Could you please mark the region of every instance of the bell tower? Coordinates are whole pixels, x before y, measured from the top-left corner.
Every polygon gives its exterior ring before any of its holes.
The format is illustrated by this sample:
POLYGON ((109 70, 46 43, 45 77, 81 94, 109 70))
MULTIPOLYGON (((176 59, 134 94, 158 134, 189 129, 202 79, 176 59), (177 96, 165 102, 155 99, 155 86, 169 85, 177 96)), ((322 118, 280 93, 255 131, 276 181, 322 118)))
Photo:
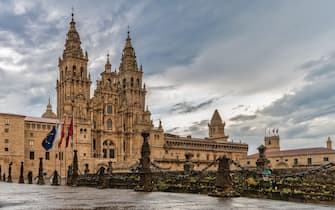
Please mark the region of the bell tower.
POLYGON ((88 112, 90 95, 90 88, 91 82, 90 75, 87 70, 88 56, 87 51, 84 56, 81 46, 81 43, 79 34, 76 29, 76 23, 74 20, 74 15, 72 11, 72 16, 69 30, 66 36, 65 46, 62 57, 59 60, 58 66, 59 68, 59 78, 56 85, 57 93, 57 115, 59 119, 63 118, 65 116, 70 117, 74 116, 75 119, 88 120, 89 116, 88 112))

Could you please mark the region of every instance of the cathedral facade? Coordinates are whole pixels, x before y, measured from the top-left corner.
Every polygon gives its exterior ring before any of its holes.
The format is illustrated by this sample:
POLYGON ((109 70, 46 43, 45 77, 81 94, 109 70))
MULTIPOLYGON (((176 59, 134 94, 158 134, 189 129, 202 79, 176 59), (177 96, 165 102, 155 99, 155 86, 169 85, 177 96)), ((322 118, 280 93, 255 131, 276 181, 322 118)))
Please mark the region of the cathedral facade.
MULTIPOLYGON (((2 173, 6 173, 8 163, 13 162, 13 167, 18 167, 22 161, 25 166, 25 173, 32 170, 35 175, 38 170, 38 157, 44 157, 46 174, 51 175, 56 168, 64 177, 68 166, 71 162, 74 149, 78 150, 79 166, 81 172, 84 168, 87 163, 91 171, 96 171, 99 167, 107 165, 109 161, 113 162, 114 169, 120 171, 128 171, 138 164, 143 140, 141 134, 144 130, 149 132, 149 141, 151 149, 151 159, 157 167, 172 170, 182 170, 186 154, 191 154, 196 170, 204 169, 219 156, 225 155, 237 161, 247 156, 248 144, 228 142, 228 137, 225 133, 225 125, 216 109, 209 125, 209 137, 201 139, 186 137, 165 133, 161 121, 158 127, 154 126, 151 119, 151 114, 146 105, 146 87, 142 80, 143 68, 137 64, 136 55, 128 32, 118 70, 112 70, 112 65, 107 54, 104 69, 92 95, 90 91, 92 82, 88 67, 89 56, 81 47, 81 40, 72 14, 69 30, 66 36, 65 48, 58 62, 59 78, 56 82, 57 98, 57 114, 53 113, 50 101, 44 114, 40 118, 4 113, 0 113, 0 127, 4 132, 0 133, 1 142, 0 163, 2 167, 2 173), (59 123, 64 123, 68 126, 72 118, 74 123, 74 134, 72 142, 67 149, 63 147, 54 149, 49 152, 45 152, 40 143, 52 127, 59 123)), ((13 170, 14 176, 18 176, 17 170, 13 170)))

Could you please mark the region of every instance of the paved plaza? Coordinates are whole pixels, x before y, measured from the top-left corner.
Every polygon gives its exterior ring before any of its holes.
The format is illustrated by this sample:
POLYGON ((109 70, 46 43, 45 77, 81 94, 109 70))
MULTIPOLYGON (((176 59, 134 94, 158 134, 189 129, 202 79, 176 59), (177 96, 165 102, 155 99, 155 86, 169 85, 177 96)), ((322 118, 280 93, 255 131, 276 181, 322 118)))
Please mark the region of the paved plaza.
POLYGON ((174 210, 183 209, 216 209, 227 210, 231 209, 236 210, 253 210, 262 209, 285 210, 310 210, 319 209, 317 210, 335 209, 335 207, 325 206, 326 205, 303 204, 290 202, 267 200, 260 199, 238 198, 227 199, 212 197, 205 195, 168 193, 158 192, 149 193, 137 192, 130 190, 106 189, 101 189, 82 187, 74 187, 60 186, 56 187, 47 185, 41 186, 33 184, 33 185, 0 182, 0 209, 8 210, 29 209, 120 209, 146 209, 150 210, 157 209, 161 210, 164 209, 174 210))

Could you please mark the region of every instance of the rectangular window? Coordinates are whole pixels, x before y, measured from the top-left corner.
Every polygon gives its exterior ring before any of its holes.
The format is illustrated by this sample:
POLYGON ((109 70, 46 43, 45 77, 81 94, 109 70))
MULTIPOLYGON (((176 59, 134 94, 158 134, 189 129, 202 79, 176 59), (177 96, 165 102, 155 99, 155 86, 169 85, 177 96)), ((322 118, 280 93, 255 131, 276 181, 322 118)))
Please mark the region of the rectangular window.
POLYGON ((9 139, 5 139, 5 141, 4 141, 6 144, 9 143, 9 139))
POLYGON ((32 146, 34 145, 34 140, 29 140, 29 145, 32 146))
POLYGON ((107 158, 107 149, 103 149, 103 158, 107 158))
POLYGON ((298 165, 298 159, 296 157, 294 160, 294 165, 298 165))
POLYGON ((312 158, 308 158, 307 160, 307 164, 310 165, 312 164, 312 158))
POLYGON ((34 151, 30 151, 30 160, 34 160, 34 151))
POLYGON ((328 157, 324 157, 323 159, 325 162, 329 161, 329 158, 328 157))
POLYGON ((47 125, 47 129, 50 130, 51 129, 51 125, 47 125))
POLYGON ((44 123, 42 126, 43 131, 44 130, 46 129, 46 125, 44 123))
POLYGON ((25 125, 26 129, 30 129, 30 123, 26 123, 25 125))
POLYGON ((50 160, 50 153, 48 152, 45 153, 45 158, 46 160, 50 160))
POLYGON ((10 132, 9 131, 9 128, 5 128, 4 131, 6 133, 10 132))
POLYGON ((35 129, 36 128, 36 124, 32 124, 32 129, 35 129))
POLYGON ((7 117, 5 120, 5 125, 9 125, 10 123, 9 119, 7 117))
POLYGON ((32 133, 30 133, 30 137, 33 137, 35 135, 32 133))
POLYGON ((114 158, 114 149, 110 149, 110 158, 114 158))
POLYGON ((10 150, 6 147, 5 149, 4 147, 4 151, 7 152, 10 150))
POLYGON ((247 165, 250 165, 250 161, 247 161, 247 165))
POLYGON ((37 129, 40 129, 41 127, 41 125, 39 124, 37 124, 37 129))

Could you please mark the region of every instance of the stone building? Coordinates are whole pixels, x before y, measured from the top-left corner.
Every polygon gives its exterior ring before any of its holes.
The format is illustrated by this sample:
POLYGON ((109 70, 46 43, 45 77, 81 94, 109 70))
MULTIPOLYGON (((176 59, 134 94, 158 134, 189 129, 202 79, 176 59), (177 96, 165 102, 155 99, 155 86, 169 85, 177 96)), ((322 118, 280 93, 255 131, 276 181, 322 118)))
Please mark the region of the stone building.
MULTIPOLYGON (((264 144, 266 148, 265 153, 266 158, 270 161, 268 165, 269 169, 296 169, 311 168, 320 166, 335 161, 335 151, 332 147, 332 142, 329 136, 326 142, 326 147, 304 148, 301 149, 283 150, 280 149, 280 139, 279 135, 273 135, 264 137, 264 144)), ((247 157, 240 160, 241 165, 250 168, 256 168, 256 162, 258 158, 258 153, 247 156, 247 157)))
POLYGON ((225 125, 216 109, 209 125, 209 137, 202 139, 192 138, 191 136, 185 137, 165 133, 161 121, 158 127, 154 127, 151 118, 151 114, 146 105, 146 87, 142 80, 143 72, 143 67, 137 64, 136 56, 129 31, 125 43, 118 71, 112 69, 112 64, 107 54, 105 66, 101 73, 101 77, 97 82, 93 95, 89 92, 92 83, 88 67, 89 56, 81 47, 81 40, 72 14, 69 31, 66 36, 65 47, 58 63, 59 76, 56 82, 57 98, 57 114, 54 114, 49 100, 46 111, 41 118, 4 113, 0 114, 0 163, 3 172, 7 172, 8 163, 13 162, 13 176, 18 177, 18 169, 20 162, 24 162, 26 175, 30 170, 37 175, 38 167, 38 157, 44 157, 45 173, 50 176, 55 168, 64 176, 68 165, 72 162, 73 149, 78 150, 79 166, 80 171, 84 171, 84 165, 88 164, 91 172, 112 161, 115 170, 128 171, 139 163, 142 141, 141 132, 146 131, 150 133, 149 140, 151 148, 151 159, 156 166, 172 170, 182 170, 186 152, 192 154, 196 169, 203 169, 221 155, 226 155, 231 158, 237 160, 247 156, 248 144, 228 142, 228 137, 225 133, 225 125), (65 122, 68 127, 72 118, 74 123, 74 137, 67 149, 63 146, 46 152, 40 144, 52 127, 65 122))

